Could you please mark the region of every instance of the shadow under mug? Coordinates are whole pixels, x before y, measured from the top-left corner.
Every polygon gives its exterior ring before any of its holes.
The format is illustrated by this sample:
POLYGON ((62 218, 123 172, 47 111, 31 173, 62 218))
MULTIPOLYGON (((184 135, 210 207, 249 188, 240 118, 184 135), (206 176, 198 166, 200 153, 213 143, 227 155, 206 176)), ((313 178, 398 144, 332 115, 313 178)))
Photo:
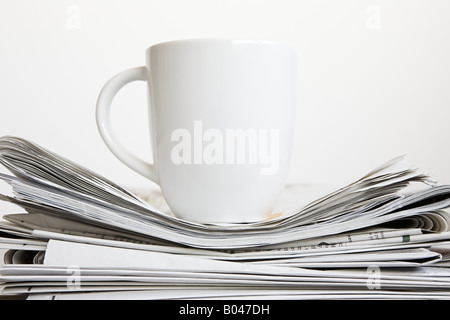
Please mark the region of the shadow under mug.
POLYGON ((283 189, 288 172, 294 133, 295 87, 296 58, 294 50, 288 45, 264 41, 228 39, 195 39, 173 41, 156 44, 146 49, 146 65, 123 71, 107 82, 98 98, 96 114, 97 124, 103 140, 117 158, 134 170, 159 185, 167 203, 176 217, 186 220, 204 223, 241 223, 261 221, 269 218, 283 189), (110 108, 115 95, 124 86, 131 81, 145 81, 148 85, 148 113, 153 159, 149 161, 142 160, 131 153, 118 142, 110 121, 110 108))

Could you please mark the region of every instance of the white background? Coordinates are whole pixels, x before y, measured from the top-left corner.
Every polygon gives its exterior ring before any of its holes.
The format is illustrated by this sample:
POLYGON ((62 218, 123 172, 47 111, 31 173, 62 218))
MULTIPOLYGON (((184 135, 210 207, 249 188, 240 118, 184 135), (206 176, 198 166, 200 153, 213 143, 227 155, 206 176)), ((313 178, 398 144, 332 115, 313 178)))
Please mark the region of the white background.
MULTIPOLYGON (((320 1, 278 0, 54 0, 1 0, 0 7, 0 135, 14 135, 29 139, 43 146, 126 186, 153 186, 151 182, 139 176, 116 159, 102 142, 95 124, 95 107, 98 94, 106 80, 124 69, 144 64, 144 51, 150 45, 167 40, 206 37, 248 38, 284 42, 296 47, 298 58, 296 136, 289 182, 345 184, 395 156, 405 154, 410 161, 432 175, 441 183, 450 183, 449 115, 450 111, 450 0, 325 0, 320 1)), ((114 121, 117 133, 132 151, 143 157, 151 157, 146 119, 146 91, 143 83, 133 83, 122 90, 114 102, 114 121)), ((9 188, 0 182, 0 192, 9 188)))

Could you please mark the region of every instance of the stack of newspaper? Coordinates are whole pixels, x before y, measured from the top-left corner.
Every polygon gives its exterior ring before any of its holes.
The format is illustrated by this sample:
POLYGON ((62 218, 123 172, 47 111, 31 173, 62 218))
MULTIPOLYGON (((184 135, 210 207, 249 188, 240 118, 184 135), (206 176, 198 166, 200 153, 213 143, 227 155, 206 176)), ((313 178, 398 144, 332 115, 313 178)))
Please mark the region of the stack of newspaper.
POLYGON ((432 178, 413 167, 402 157, 391 160, 352 183, 312 199, 305 198, 309 191, 293 188, 287 190, 298 205, 292 208, 284 208, 267 221, 243 224, 203 224, 186 221, 174 217, 161 206, 125 189, 106 179, 29 141, 15 137, 0 137, 0 162, 12 175, 0 174, 0 178, 11 186, 11 194, 0 195, 1 199, 22 206, 24 213, 4 213, 0 226, 0 249, 4 249, 3 265, 0 271, 0 291, 2 295, 25 295, 30 299, 329 299, 419 299, 424 298, 443 299, 450 298, 450 213, 446 210, 450 205, 450 185, 438 185, 432 178))

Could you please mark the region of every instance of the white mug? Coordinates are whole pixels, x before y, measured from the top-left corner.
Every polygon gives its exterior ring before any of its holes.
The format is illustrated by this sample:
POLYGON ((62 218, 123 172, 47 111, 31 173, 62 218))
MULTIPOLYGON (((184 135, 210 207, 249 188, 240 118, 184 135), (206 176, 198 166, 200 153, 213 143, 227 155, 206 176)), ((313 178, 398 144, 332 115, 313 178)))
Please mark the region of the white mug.
POLYGON ((159 185, 170 210, 180 219, 204 223, 242 223, 262 221, 270 217, 285 184, 291 156, 294 131, 296 53, 290 46, 266 41, 226 39, 194 39, 165 42, 150 46, 146 52, 146 65, 121 72, 106 83, 98 98, 96 115, 98 128, 104 141, 116 157, 131 168, 159 185), (116 138, 110 122, 110 107, 115 94, 126 84, 135 80, 146 81, 148 85, 149 122, 153 159, 151 163, 138 158, 121 145, 116 138))

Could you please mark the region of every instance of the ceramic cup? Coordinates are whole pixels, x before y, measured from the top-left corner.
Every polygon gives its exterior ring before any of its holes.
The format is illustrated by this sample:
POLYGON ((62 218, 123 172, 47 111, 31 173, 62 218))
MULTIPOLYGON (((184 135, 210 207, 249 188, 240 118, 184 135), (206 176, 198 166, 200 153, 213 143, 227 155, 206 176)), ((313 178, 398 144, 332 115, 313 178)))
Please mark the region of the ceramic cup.
POLYGON ((165 42, 153 45, 145 51, 146 65, 123 71, 107 82, 99 95, 96 115, 98 127, 103 140, 117 158, 134 170, 159 185, 167 203, 174 214, 181 219, 204 223, 243 223, 265 220, 270 216, 283 188, 287 177, 294 133, 295 85, 296 55, 290 46, 266 41, 227 39, 195 39, 165 42), (110 109, 113 98, 124 85, 133 81, 145 81, 148 85, 148 113, 153 159, 140 159, 128 151, 116 138, 110 120, 110 109))

